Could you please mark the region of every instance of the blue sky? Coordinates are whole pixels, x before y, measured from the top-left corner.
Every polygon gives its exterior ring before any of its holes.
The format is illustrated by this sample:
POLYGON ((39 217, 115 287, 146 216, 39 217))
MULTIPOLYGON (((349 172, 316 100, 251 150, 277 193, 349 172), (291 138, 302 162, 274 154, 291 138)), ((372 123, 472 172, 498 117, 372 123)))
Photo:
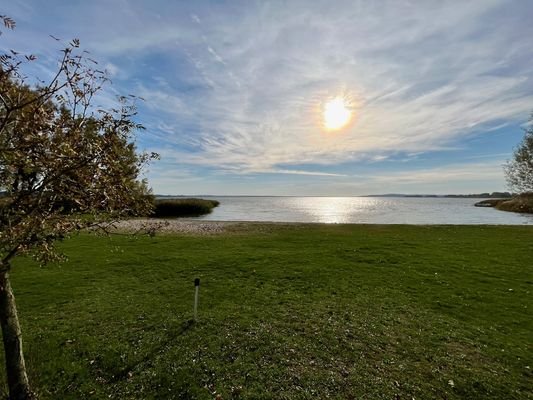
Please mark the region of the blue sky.
POLYGON ((429 1, 175 1, 14 1, 4 4, 0 12, 16 19, 17 29, 0 36, 0 48, 33 53, 39 58, 31 73, 46 75, 53 67, 59 48, 50 34, 65 40, 80 38, 83 47, 106 68, 113 82, 100 99, 105 103, 115 95, 133 93, 146 99, 139 107, 139 119, 147 129, 137 137, 139 149, 161 153, 161 160, 152 164, 146 174, 156 194, 355 195, 386 193, 467 193, 506 190, 502 166, 523 136, 521 129, 533 109, 533 54, 531 50, 533 4, 530 0, 429 1), (329 99, 338 97, 345 98, 353 116, 350 125, 338 131, 324 130, 322 109, 329 99))

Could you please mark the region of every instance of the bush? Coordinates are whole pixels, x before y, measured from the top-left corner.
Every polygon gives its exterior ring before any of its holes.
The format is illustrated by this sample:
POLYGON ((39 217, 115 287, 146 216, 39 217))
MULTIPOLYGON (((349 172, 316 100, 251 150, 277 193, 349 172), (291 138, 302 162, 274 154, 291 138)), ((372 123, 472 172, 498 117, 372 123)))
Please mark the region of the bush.
POLYGON ((150 216, 159 218, 163 217, 192 217, 204 215, 210 213, 214 207, 218 206, 219 202, 215 200, 209 200, 193 198, 186 198, 182 199, 167 199, 155 200, 154 212, 150 216))
POLYGON ((529 192, 518 195, 509 200, 502 201, 497 204, 496 208, 503 211, 508 211, 524 213, 533 213, 533 192, 529 192))

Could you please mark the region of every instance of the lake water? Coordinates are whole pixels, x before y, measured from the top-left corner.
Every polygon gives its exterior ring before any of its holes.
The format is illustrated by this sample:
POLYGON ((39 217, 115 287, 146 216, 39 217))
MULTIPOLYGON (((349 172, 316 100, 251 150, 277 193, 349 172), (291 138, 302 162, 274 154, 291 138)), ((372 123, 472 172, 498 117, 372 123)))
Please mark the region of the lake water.
POLYGON ((527 215, 501 211, 491 208, 474 207, 475 203, 482 199, 448 198, 416 198, 394 197, 222 197, 215 196, 210 197, 203 196, 203 198, 211 198, 220 201, 220 205, 210 214, 197 219, 219 221, 262 221, 285 222, 328 223, 406 224, 467 224, 472 225, 485 224, 533 225, 533 215, 527 215))

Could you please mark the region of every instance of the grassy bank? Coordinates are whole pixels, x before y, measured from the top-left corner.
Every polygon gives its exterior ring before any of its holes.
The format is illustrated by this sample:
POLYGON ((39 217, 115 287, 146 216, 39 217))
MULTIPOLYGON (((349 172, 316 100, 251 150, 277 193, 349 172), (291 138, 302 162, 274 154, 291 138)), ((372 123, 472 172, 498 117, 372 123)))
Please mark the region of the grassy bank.
POLYGON ((503 211, 508 211, 524 213, 533 213, 533 193, 527 193, 516 196, 509 200, 503 200, 496 204, 496 208, 503 211))
POLYGON ((71 260, 67 263, 40 268, 25 258, 17 261, 13 273, 13 284, 20 311, 30 378, 43 399, 153 399, 211 399, 215 398, 308 399, 322 398, 355 399, 530 399, 533 388, 531 332, 533 231, 530 227, 314 226, 254 225, 241 231, 208 237, 182 236, 131 237, 115 236, 110 239, 85 235, 66 241, 62 247, 71 260), (201 277, 199 323, 191 324, 194 277, 201 277))
POLYGON ((212 209, 218 206, 219 202, 215 200, 209 200, 194 198, 182 198, 178 199, 156 199, 155 201, 153 214, 151 216, 159 218, 172 217, 194 217, 204 215, 212 212, 212 209))
POLYGON ((494 207, 502 211, 506 211, 522 213, 533 213, 533 193, 526 193, 517 195, 510 199, 489 199, 481 201, 475 204, 475 206, 480 207, 494 207))

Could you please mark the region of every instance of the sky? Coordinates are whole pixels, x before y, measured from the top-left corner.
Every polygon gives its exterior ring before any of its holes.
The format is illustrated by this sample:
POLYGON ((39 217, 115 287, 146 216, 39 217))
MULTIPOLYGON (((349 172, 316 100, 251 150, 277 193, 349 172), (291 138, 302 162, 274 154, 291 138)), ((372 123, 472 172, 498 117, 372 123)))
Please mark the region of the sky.
POLYGON ((507 190, 502 166, 523 137, 523 128, 533 110, 533 2, 529 0, 411 1, 407 0, 359 1, 129 1, 125 0, 63 1, 13 1, 2 4, 0 12, 16 20, 16 29, 0 35, 0 50, 12 49, 38 56, 29 73, 41 78, 49 75, 59 59, 61 46, 50 34, 66 42, 79 37, 82 47, 105 68, 113 84, 103 91, 101 101, 105 104, 118 94, 134 94, 142 97, 137 118, 147 129, 136 136, 138 150, 159 152, 161 158, 144 173, 156 194, 191 195, 282 195, 350 196, 390 193, 475 193, 507 190), (334 99, 340 99, 351 118, 343 128, 332 130, 325 127, 324 111, 334 99))

